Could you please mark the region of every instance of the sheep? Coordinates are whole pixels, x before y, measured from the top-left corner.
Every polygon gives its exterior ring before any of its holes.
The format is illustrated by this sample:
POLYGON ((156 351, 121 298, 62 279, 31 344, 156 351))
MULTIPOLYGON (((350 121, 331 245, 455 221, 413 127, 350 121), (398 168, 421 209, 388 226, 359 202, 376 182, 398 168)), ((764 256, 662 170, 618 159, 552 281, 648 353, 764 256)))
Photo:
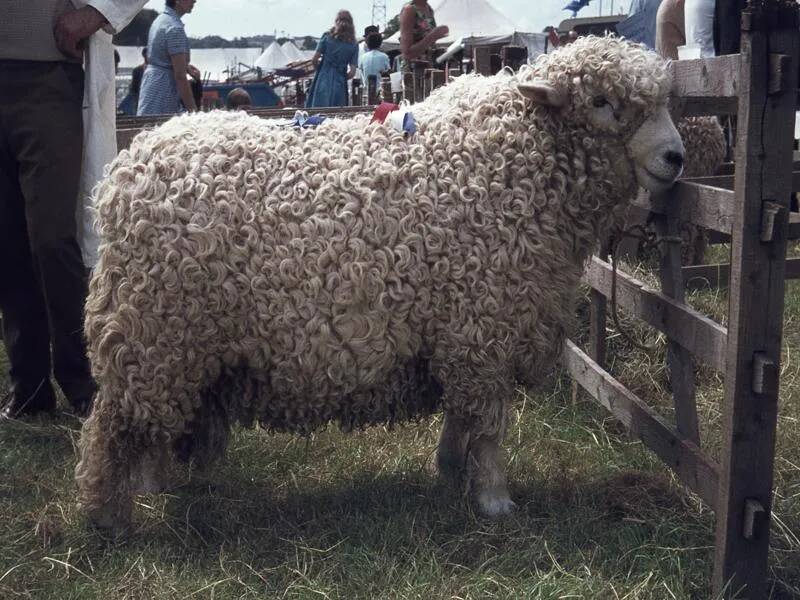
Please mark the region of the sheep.
POLYGON ((668 188, 681 173, 684 151, 666 108, 670 77, 662 59, 644 48, 613 37, 584 38, 519 70, 491 77, 461 76, 414 108, 419 132, 410 138, 366 118, 330 119, 316 130, 292 131, 243 114, 212 113, 178 117, 135 138, 129 150, 121 152, 95 194, 102 243, 86 306, 85 333, 98 390, 92 414, 83 427, 76 470, 79 502, 92 523, 101 527, 124 527, 131 519, 133 493, 158 487, 161 467, 177 457, 207 464, 223 451, 230 423, 259 424, 269 430, 309 432, 336 420, 346 429, 419 419, 443 408, 445 415, 436 461, 442 478, 466 484, 480 512, 495 518, 513 510, 499 451, 515 382, 535 383, 553 366, 573 316, 573 303, 584 264, 600 238, 622 218, 625 204, 640 184, 653 191, 668 188))
MULTIPOLYGON (((724 160, 726 150, 724 133, 716 117, 691 117, 678 120, 677 128, 685 148, 686 156, 683 177, 698 177, 715 175, 724 160)), ((682 222, 680 231, 683 241, 681 254, 683 264, 703 264, 707 242, 707 236, 705 230, 701 227, 688 222, 682 222)))

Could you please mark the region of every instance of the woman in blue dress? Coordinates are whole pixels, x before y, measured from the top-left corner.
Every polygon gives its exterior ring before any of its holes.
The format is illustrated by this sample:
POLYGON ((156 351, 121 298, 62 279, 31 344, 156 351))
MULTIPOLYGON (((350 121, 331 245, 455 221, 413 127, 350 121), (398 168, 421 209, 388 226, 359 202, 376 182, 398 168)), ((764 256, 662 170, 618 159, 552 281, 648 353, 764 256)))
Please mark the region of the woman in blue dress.
POLYGON ((196 0, 167 0, 164 12, 157 17, 150 27, 148 38, 148 64, 142 78, 137 111, 137 115, 175 114, 184 110, 195 111, 197 108, 187 76, 188 74, 198 81, 201 77, 199 71, 189 63, 190 53, 188 41, 181 18, 192 11, 196 0))
POLYGON ((355 30, 352 15, 348 10, 340 10, 337 15, 334 26, 323 35, 317 46, 313 61, 317 71, 308 96, 306 107, 321 107, 344 106, 348 104, 347 81, 355 75, 358 61, 358 46, 355 39, 355 30))

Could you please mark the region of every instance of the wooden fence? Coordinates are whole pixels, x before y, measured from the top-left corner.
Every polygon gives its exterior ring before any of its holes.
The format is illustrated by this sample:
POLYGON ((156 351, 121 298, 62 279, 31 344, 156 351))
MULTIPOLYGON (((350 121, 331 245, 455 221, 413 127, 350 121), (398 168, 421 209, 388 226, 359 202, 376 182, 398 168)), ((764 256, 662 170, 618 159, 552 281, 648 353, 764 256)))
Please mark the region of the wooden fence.
POLYGON ((731 264, 681 267, 679 245, 673 244, 661 254, 660 292, 619 271, 616 298, 622 310, 663 332, 667 338, 667 361, 675 409, 675 423, 669 423, 604 369, 606 342, 606 301, 611 295, 611 269, 606 251, 593 258, 583 278, 591 288, 591 326, 587 352, 568 340, 562 358, 572 377, 648 446, 716 513, 715 565, 712 583, 715 593, 751 599, 765 598, 778 398, 785 278, 800 277, 800 259, 786 261, 787 238, 800 238, 800 217, 789 212, 790 193, 800 188, 800 172, 793 172, 793 127, 797 89, 798 29, 797 7, 767 0, 742 12, 742 50, 740 55, 672 62, 676 115, 738 114, 735 174, 681 181, 669 193, 657 198, 640 195, 638 206, 652 214, 661 235, 677 235, 681 219, 731 236, 731 264), (703 452, 695 401, 695 358, 724 375, 723 439, 719 464, 703 452), (684 289, 700 283, 730 286, 727 329, 684 303, 684 289))

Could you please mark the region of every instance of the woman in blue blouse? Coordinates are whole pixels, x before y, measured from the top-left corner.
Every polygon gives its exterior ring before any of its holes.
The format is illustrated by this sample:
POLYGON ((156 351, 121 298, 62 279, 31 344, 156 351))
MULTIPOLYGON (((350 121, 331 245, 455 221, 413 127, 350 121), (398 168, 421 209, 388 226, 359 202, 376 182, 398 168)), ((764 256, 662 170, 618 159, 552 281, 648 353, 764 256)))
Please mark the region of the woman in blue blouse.
POLYGON ((358 46, 355 39, 355 30, 352 15, 348 10, 340 10, 336 17, 335 23, 331 30, 323 35, 316 49, 313 62, 317 70, 306 104, 307 107, 320 107, 347 106, 348 100, 347 81, 355 75, 358 59, 358 46))
POLYGON ((148 64, 142 79, 138 104, 137 115, 175 114, 185 109, 191 111, 197 110, 187 74, 198 80, 201 76, 198 70, 189 63, 190 53, 188 41, 181 18, 192 11, 196 0, 167 0, 164 12, 157 17, 150 27, 148 39, 148 64))

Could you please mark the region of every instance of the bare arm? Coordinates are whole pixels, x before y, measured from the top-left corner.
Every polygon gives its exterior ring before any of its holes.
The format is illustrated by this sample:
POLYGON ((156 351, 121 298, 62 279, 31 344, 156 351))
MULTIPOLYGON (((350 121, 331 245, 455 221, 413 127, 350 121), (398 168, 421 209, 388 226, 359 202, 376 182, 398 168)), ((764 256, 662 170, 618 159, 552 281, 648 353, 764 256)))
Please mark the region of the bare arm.
POLYGON ((188 58, 188 54, 182 54, 171 55, 174 76, 176 83, 178 92, 181 100, 188 111, 193 112, 197 110, 189 82, 187 78, 188 58))
POLYGON ((197 81, 202 81, 202 76, 199 70, 194 65, 188 64, 186 68, 188 75, 193 79, 197 81))
POLYGON ((318 50, 314 55, 312 59, 312 62, 315 67, 318 67, 321 61, 322 56, 320 52, 318 50))
POLYGON ((435 28, 431 31, 421 40, 415 43, 413 41, 413 33, 416 16, 413 7, 407 5, 402 11, 400 16, 401 46, 401 53, 406 60, 412 60, 422 55, 441 38, 446 37, 449 33, 447 26, 440 26, 435 28))

